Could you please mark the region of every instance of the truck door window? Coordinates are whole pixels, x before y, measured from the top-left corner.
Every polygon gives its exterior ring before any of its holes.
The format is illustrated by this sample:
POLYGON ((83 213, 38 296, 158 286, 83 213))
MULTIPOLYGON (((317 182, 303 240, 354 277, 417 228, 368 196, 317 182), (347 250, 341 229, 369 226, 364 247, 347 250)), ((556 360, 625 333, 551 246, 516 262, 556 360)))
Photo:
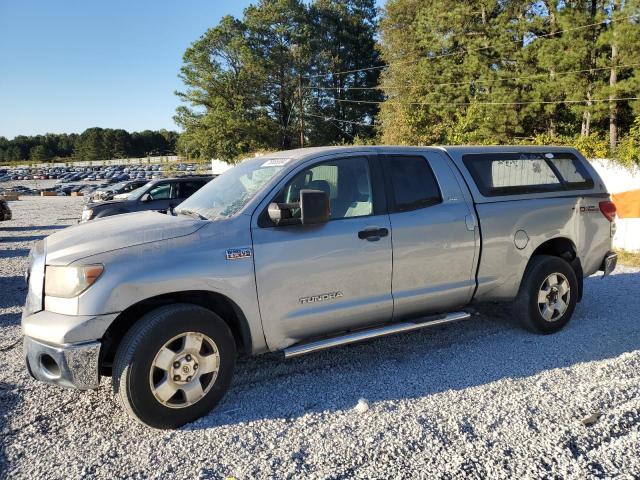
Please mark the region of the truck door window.
POLYGON ((421 156, 388 156, 384 159, 386 176, 390 179, 388 186, 392 197, 391 202, 393 211, 400 212, 418 209, 440 203, 442 199, 436 179, 426 159, 421 156))
POLYGON ((299 202, 300 190, 305 189, 323 190, 329 195, 331 212, 331 219, 357 217, 371 215, 373 211, 372 191, 368 160, 363 157, 350 158, 320 163, 301 172, 292 179, 274 201, 280 203, 294 203, 299 202))

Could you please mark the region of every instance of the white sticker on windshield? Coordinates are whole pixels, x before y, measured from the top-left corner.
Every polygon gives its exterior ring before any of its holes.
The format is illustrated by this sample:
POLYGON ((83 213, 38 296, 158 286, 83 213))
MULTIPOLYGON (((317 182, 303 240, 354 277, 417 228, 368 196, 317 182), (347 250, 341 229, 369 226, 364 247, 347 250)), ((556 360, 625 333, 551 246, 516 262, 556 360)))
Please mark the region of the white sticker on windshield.
POLYGON ((549 159, 553 159, 554 158, 554 154, 552 153, 546 153, 544 156, 549 159))
POLYGON ((261 167, 265 167, 282 166, 286 164, 290 159, 288 158, 279 158, 277 159, 271 159, 262 164, 261 167))

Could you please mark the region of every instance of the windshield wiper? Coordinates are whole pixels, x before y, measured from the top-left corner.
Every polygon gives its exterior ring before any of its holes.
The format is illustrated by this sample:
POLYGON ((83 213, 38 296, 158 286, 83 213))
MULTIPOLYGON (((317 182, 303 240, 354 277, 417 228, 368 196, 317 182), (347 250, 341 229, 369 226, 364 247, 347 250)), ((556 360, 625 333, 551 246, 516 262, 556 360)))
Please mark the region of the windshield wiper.
POLYGON ((176 213, 186 215, 203 220, 208 220, 208 218, 201 214, 193 210, 185 209, 179 209, 181 210, 176 210, 176 213))

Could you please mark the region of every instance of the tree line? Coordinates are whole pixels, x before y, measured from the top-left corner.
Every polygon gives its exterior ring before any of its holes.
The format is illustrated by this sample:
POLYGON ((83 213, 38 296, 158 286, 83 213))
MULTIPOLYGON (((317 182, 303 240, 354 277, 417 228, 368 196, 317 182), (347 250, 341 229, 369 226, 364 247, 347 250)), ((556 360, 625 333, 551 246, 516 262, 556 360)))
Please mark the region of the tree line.
POLYGON ((229 159, 256 150, 286 149, 300 146, 365 142, 393 144, 476 143, 565 143, 577 146, 591 156, 604 156, 614 152, 640 163, 640 77, 640 0, 468 0, 389 0, 380 13, 372 0, 261 0, 245 10, 242 18, 225 17, 186 50, 180 75, 185 88, 177 93, 184 103, 176 111, 175 121, 184 129, 178 144, 182 153, 229 159))
POLYGON ((369 143, 429 145, 433 144, 551 143, 575 145, 590 157, 614 155, 628 163, 640 160, 640 0, 388 0, 382 11, 376 8, 375 0, 258 0, 239 17, 225 16, 186 49, 179 75, 184 85, 177 94, 181 102, 173 119, 183 132, 147 131, 139 132, 94 128, 81 133, 0 139, 0 160, 43 160, 72 157, 85 160, 180 153, 184 156, 231 160, 256 151, 285 149, 315 145, 369 143))
POLYGON ((30 136, 17 136, 11 140, 0 136, 0 162, 19 161, 86 160, 100 160, 116 158, 126 158, 165 155, 175 155, 178 136, 178 132, 163 130, 155 131, 147 130, 130 133, 122 129, 105 129, 96 127, 87 129, 80 134, 50 134, 30 136))
POLYGON ((388 65, 381 77, 380 84, 386 94, 378 119, 382 141, 393 143, 503 143, 517 141, 558 141, 577 144, 587 149, 615 150, 629 147, 629 142, 640 142, 640 74, 640 2, 636 0, 582 0, 578 1, 528 0, 457 2, 446 0, 389 0, 381 26, 381 52, 388 65))

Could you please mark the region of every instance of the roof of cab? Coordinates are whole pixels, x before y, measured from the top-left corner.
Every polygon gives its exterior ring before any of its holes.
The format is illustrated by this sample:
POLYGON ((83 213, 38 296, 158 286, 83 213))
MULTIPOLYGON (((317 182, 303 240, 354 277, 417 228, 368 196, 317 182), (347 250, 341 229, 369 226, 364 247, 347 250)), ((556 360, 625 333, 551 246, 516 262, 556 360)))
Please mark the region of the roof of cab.
MULTIPOLYGON (((584 163, 585 167, 596 182, 595 187, 584 191, 584 193, 606 193, 606 188, 593 168, 575 148, 563 146, 494 145, 426 146, 342 146, 305 148, 271 153, 260 158, 271 159, 289 159, 288 163, 298 163, 312 159, 320 158, 325 155, 348 154, 363 153, 361 154, 410 153, 423 154, 430 151, 444 153, 451 159, 463 176, 469 187, 476 203, 493 202, 503 200, 514 200, 530 198, 531 194, 512 195, 501 197, 484 197, 477 187, 474 180, 463 162, 463 157, 468 154, 505 153, 558 153, 569 152, 575 155, 584 163)), ((560 193, 556 192, 536 193, 537 197, 548 197, 562 195, 577 195, 577 191, 560 193)))
POLYGON ((448 146, 444 145, 422 146, 406 146, 383 145, 379 146, 326 146, 301 148, 276 152, 266 154, 261 158, 288 158, 300 160, 327 154, 363 152, 364 153, 383 153, 390 150, 395 151, 417 152, 433 150, 445 151, 451 155, 461 156, 465 154, 501 152, 501 153, 512 152, 524 153, 529 152, 570 151, 575 152, 574 148, 563 146, 537 146, 515 145, 464 145, 448 146))

